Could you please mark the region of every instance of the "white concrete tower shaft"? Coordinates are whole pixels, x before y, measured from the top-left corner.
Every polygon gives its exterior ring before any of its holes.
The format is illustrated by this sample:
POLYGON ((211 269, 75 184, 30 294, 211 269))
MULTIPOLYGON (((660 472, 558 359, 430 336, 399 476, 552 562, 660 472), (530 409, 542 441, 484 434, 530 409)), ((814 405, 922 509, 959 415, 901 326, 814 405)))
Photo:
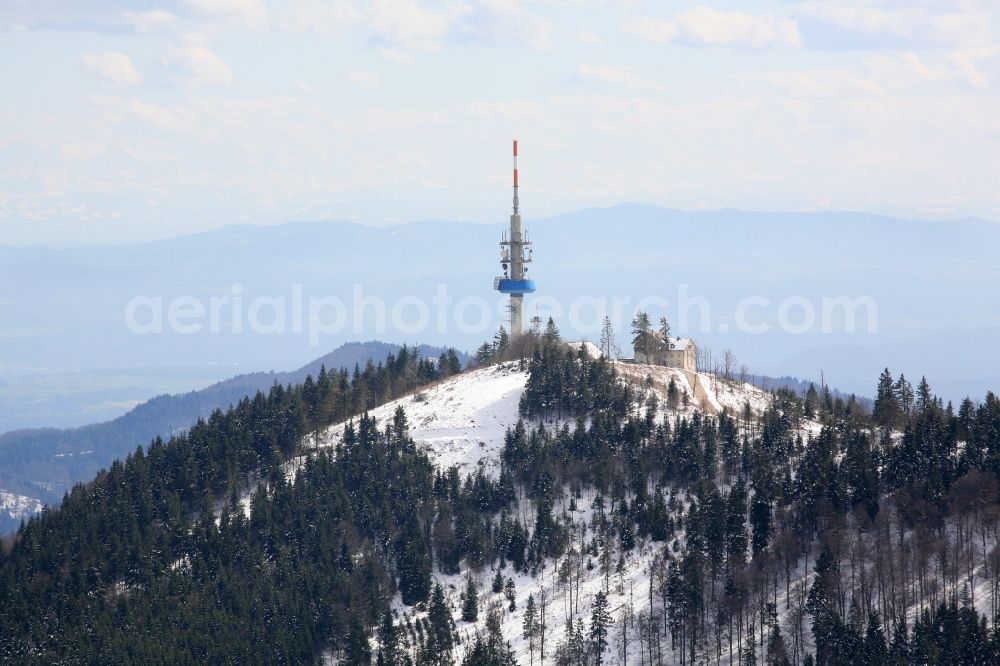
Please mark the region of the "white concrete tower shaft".
MULTIPOLYGON (((517 158, 518 154, 518 146, 516 138, 513 142, 513 209, 510 219, 510 275, 511 279, 520 281, 525 279, 523 226, 519 211, 517 158)), ((511 293, 510 298, 510 327, 512 336, 518 336, 523 334, 523 306, 524 296, 520 293, 511 293)))
POLYGON ((500 246, 500 261, 504 274, 494 280, 494 288, 509 296, 510 322, 510 332, 512 339, 524 334, 524 295, 535 291, 534 281, 528 278, 528 269, 526 265, 532 262, 531 243, 524 228, 519 210, 518 190, 519 186, 517 161, 518 143, 515 139, 513 145, 513 184, 514 188, 513 205, 509 229, 503 231, 500 246))

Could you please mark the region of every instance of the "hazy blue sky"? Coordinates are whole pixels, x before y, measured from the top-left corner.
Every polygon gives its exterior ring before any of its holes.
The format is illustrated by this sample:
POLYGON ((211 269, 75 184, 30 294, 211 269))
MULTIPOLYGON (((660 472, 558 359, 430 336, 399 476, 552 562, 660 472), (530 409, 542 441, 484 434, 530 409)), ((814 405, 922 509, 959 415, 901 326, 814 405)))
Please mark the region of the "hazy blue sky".
POLYGON ((981 0, 903 0, 727 2, 448 1, 184 0, 174 2, 4 0, 0 13, 0 244, 110 242, 169 236, 235 222, 280 222, 296 219, 352 219, 377 224, 432 218, 502 221, 508 211, 509 138, 522 141, 523 206, 528 217, 623 201, 639 201, 686 209, 730 207, 778 210, 855 209, 929 219, 974 215, 1000 221, 1000 51, 998 2, 981 0))

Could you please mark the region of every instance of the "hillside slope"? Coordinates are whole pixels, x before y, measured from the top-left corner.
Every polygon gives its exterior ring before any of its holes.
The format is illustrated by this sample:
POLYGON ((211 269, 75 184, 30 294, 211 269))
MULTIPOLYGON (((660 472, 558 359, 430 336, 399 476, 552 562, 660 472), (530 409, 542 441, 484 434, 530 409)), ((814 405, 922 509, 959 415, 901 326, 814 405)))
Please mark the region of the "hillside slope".
MULTIPOLYGON (((405 411, 413 440, 442 473, 455 466, 463 478, 481 469, 494 478, 500 469, 505 434, 522 419, 518 406, 530 374, 516 362, 511 362, 467 372, 368 412, 383 426, 391 422, 398 407, 405 411)), ((532 655, 523 633, 523 613, 530 595, 536 603, 544 596, 547 600, 546 663, 551 663, 552 648, 566 639, 566 620, 589 622, 592 597, 605 586, 605 577, 595 568, 574 586, 560 580, 560 561, 549 559, 533 573, 503 571, 514 583, 515 611, 510 611, 507 597, 489 592, 494 571, 465 569, 456 574, 445 574, 436 568, 432 577, 443 586, 457 620, 462 604, 461 593, 470 577, 475 580, 483 601, 478 622, 456 622, 460 643, 456 651, 459 662, 478 634, 485 632, 486 609, 492 607, 501 612, 503 636, 511 643, 518 664, 527 664, 538 658, 537 641, 532 655)), ((623 363, 615 365, 621 381, 656 396, 662 406, 657 415, 659 422, 701 414, 741 411, 748 403, 753 417, 758 417, 771 405, 771 393, 754 385, 723 382, 710 375, 657 366, 623 363), (668 389, 672 379, 680 392, 677 407, 668 407, 668 389), (710 393, 699 399, 692 383, 705 387, 710 393)), ((648 612, 651 581, 659 553, 652 543, 645 543, 625 557, 621 569, 614 574, 611 610, 618 611, 624 603, 634 604, 634 613, 648 612)), ((593 488, 584 488, 572 509, 567 497, 559 499, 557 513, 582 528, 581 538, 588 540, 595 534, 589 527, 595 513, 592 503, 599 493, 593 488)), ((340 443, 347 423, 339 423, 312 437, 307 445, 322 451, 340 443)), ((403 605, 397 593, 393 606, 404 624, 426 618, 426 612, 403 605)), ((511 513, 531 517, 537 505, 523 497, 511 513)), ((803 420, 801 433, 814 433, 819 429, 815 421, 803 420)), ((624 664, 620 654, 606 654, 604 664, 624 664)), ((573 422, 554 419, 545 421, 546 427, 557 428, 573 422)), ((640 663, 636 646, 627 664, 640 663)), ((328 654, 330 664, 339 663, 328 654)), ((292 467, 301 468, 302 459, 292 467)))
MULTIPOLYGON (((526 638, 523 630, 527 605, 546 605, 546 663, 557 663, 556 650, 574 642, 571 626, 590 627, 593 600, 606 591, 612 623, 603 663, 612 665, 706 663, 735 664, 748 660, 739 642, 755 629, 704 623, 713 638, 700 640, 695 655, 660 647, 691 618, 667 618, 674 568, 686 558, 690 521, 697 521, 703 500, 689 484, 670 482, 663 489, 669 497, 669 520, 678 527, 662 546, 646 538, 605 562, 598 523, 604 520, 604 495, 596 486, 586 484, 557 492, 553 512, 574 537, 569 549, 557 558, 545 557, 529 568, 503 567, 463 567, 447 574, 435 567, 432 578, 442 585, 456 620, 459 659, 487 629, 487 612, 494 613, 518 663, 527 665, 540 657, 539 637, 526 638), (470 579, 479 590, 480 610, 477 621, 458 620, 470 579), (493 577, 498 576, 511 588, 497 593, 493 577)), ((990 618, 998 608, 996 568, 987 557, 985 531, 980 561, 974 556, 979 543, 973 538, 966 556, 961 534, 973 534, 967 517, 939 526, 934 545, 918 546, 931 537, 930 529, 909 523, 907 501, 883 497, 880 519, 873 526, 860 510, 833 527, 833 536, 798 541, 788 514, 775 510, 769 549, 753 556, 743 574, 748 596, 739 622, 756 623, 756 663, 763 663, 766 643, 779 626, 787 650, 798 658, 819 649, 810 624, 809 591, 818 585, 816 572, 830 552, 844 568, 839 588, 866 596, 885 561, 863 553, 888 552, 890 559, 902 556, 904 585, 920 585, 920 594, 900 592, 890 602, 885 586, 865 603, 875 619, 879 609, 893 609, 910 625, 931 621, 927 615, 947 599, 962 597, 965 608, 990 618), (954 567, 954 580, 942 590, 934 583, 926 587, 918 553, 939 553, 943 573, 954 567), (898 529, 898 545, 891 535, 898 529)), ((443 472, 455 465, 463 477, 481 468, 492 474, 499 469, 505 433, 522 419, 518 407, 530 375, 514 364, 502 364, 453 377, 432 388, 382 406, 370 414, 385 425, 400 406, 409 418, 413 440, 443 472)), ((638 390, 637 417, 655 396, 656 411, 644 413, 658 423, 672 423, 725 413, 735 419, 745 438, 767 440, 768 420, 783 419, 802 449, 796 453, 796 475, 830 444, 821 421, 794 413, 794 406, 767 390, 709 375, 638 364, 618 364, 618 380, 638 390), (671 384, 678 392, 676 406, 669 405, 671 384)), ((409 627, 429 620, 424 608, 404 605, 397 594, 393 604, 399 625, 409 627)), ((521 492, 510 513, 529 525, 540 505, 521 492)), ((317 437, 320 450, 337 445, 346 424, 336 424, 317 437)), ((957 506, 982 492, 961 479, 951 501, 957 506)), ((573 427, 571 421, 543 419, 546 428, 573 427)), ((841 616, 858 623, 860 611, 841 607, 841 616)), ((754 517, 757 489, 750 498, 751 524, 754 517)), ((868 663, 865 657, 851 657, 842 663, 868 663)), ((670 597, 669 606, 681 605, 684 598, 670 597)), ((732 485, 721 483, 722 492, 734 492, 732 485)), ((850 461, 835 454, 846 468, 850 461)))
MULTIPOLYGON (((373 341, 348 343, 295 370, 280 372, 264 372, 241 375, 186 394, 159 396, 137 406, 124 415, 111 421, 70 429, 36 429, 13 431, 0 435, 0 492, 10 496, 9 501, 0 502, 0 535, 16 529, 21 520, 30 517, 46 504, 57 503, 73 484, 90 479, 101 469, 135 451, 137 447, 145 447, 157 436, 165 439, 192 426, 199 418, 206 418, 217 409, 223 410, 260 391, 266 392, 275 384, 300 384, 309 375, 316 377, 324 365, 328 370, 351 369, 371 361, 378 364, 402 348, 398 344, 373 341)), ((444 348, 418 344, 417 349, 423 358, 436 358, 444 352, 444 348)), ((459 354, 460 360, 465 361, 467 356, 459 354)))
MULTIPOLYGON (((457 466, 463 476, 475 473, 480 466, 494 476, 499 468, 499 457, 506 429, 513 426, 519 418, 518 406, 527 378, 527 372, 518 368, 517 364, 505 364, 474 370, 448 379, 439 384, 381 406, 368 413, 381 423, 388 423, 399 406, 405 410, 410 426, 410 435, 440 469, 457 466)), ((346 424, 341 423, 330 428, 319 436, 316 444, 320 449, 340 442, 346 424)))
POLYGON ((1000 399, 946 408, 923 381, 916 388, 883 372, 873 413, 828 391, 767 391, 731 380, 636 364, 617 366, 550 341, 537 345, 527 366, 508 362, 458 374, 411 357, 368 370, 346 383, 330 379, 274 390, 112 467, 64 499, 60 510, 43 513, 0 550, 0 656, 41 664, 70 660, 124 663, 139 653, 145 662, 220 663, 257 657, 301 664, 324 655, 330 663, 368 664, 385 648, 395 665, 402 650, 424 663, 523 664, 542 658, 542 637, 524 639, 532 602, 545 622, 545 658, 553 664, 619 664, 783 663, 782 652, 798 665, 811 653, 825 666, 879 663, 997 663, 1000 635, 985 620, 1000 608, 1000 480, 1000 399), (865 656, 891 651, 894 659, 873 661, 865 656))

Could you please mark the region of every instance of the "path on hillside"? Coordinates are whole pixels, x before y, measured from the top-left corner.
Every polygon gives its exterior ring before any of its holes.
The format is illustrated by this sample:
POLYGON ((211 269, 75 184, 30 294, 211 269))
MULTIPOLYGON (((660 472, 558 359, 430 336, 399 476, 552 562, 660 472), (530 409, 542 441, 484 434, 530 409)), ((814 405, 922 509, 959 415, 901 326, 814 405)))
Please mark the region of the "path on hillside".
POLYGON ((700 374, 689 370, 678 368, 685 377, 701 407, 703 412, 716 416, 721 412, 716 401, 709 392, 709 388, 705 386, 703 378, 700 374))
POLYGON ((695 372, 678 368, 664 366, 630 363, 616 365, 621 374, 630 381, 640 384, 644 379, 651 378, 659 386, 659 390, 665 394, 668 387, 668 380, 674 379, 686 386, 685 393, 691 396, 694 400, 694 406, 707 415, 718 415, 722 412, 722 408, 711 389, 705 376, 695 372))

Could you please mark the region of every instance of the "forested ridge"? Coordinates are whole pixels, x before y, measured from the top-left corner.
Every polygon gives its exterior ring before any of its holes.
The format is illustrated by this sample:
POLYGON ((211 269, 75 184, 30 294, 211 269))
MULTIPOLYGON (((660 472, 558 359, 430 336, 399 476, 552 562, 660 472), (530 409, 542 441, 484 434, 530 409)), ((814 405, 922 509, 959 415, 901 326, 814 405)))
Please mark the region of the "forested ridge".
MULTIPOLYGON (((375 456, 380 446, 391 452, 368 464, 355 455, 338 456, 335 471, 323 455, 309 462, 292 485, 286 481, 283 465, 295 452, 306 432, 342 420, 461 369, 456 356, 446 354, 436 366, 405 348, 382 364, 320 374, 296 386, 278 386, 196 424, 189 432, 165 442, 158 439, 98 475, 94 481, 74 487, 57 510, 48 509, 22 527, 0 556, 0 656, 15 663, 194 663, 206 660, 250 663, 302 662, 331 640, 347 612, 341 598, 353 588, 344 583, 357 549, 377 529, 392 530, 390 523, 371 522, 384 508, 378 497, 354 507, 332 501, 363 491, 352 479, 385 479, 391 468, 394 484, 407 486, 402 493, 422 493, 431 469, 424 458, 363 420, 357 429, 358 447, 345 444, 343 451, 375 456), (249 520, 235 507, 239 493, 258 477, 267 478, 266 490, 255 495, 249 520), (364 521, 349 518, 358 509, 367 511, 364 521), (218 522, 213 510, 220 501, 224 504, 218 522), (342 569, 326 566, 334 556, 342 569)), ((358 575, 386 584, 377 567, 360 566, 358 575)), ((384 482, 371 489, 380 493, 390 486, 384 482)))
POLYGON ((575 426, 517 428, 508 439, 505 460, 518 481, 534 489, 541 513, 560 489, 596 488, 599 517, 584 528, 591 542, 575 553, 561 547, 572 539, 573 526, 539 514, 535 527, 550 554, 578 567, 573 558, 594 561, 613 580, 616 560, 646 540, 668 544, 655 555, 650 574, 650 604, 627 623, 633 629, 633 657, 647 663, 991 664, 1000 662, 1000 401, 989 393, 980 405, 966 399, 957 410, 935 398, 924 379, 915 390, 903 376, 894 380, 887 369, 881 377, 873 411, 812 386, 803 394, 775 390, 767 411, 657 420, 660 407, 653 392, 637 395, 635 405, 593 408, 591 389, 567 354, 541 352, 534 363, 522 406, 523 413, 577 416, 575 426), (809 420, 815 432, 805 436, 798 426, 809 420), (645 642, 646 657, 635 657, 635 647, 645 642))
POLYGON ((68 494, 61 507, 27 523, 0 556, 0 656, 12 663, 312 663, 324 654, 348 664, 514 664, 511 641, 526 640, 530 659, 569 666, 612 663, 853 664, 992 664, 1000 661, 1000 635, 994 623, 1000 604, 1000 403, 993 394, 954 409, 934 397, 928 384, 882 374, 873 410, 822 388, 774 391, 763 413, 746 410, 714 416, 676 408, 679 395, 621 381, 611 363, 562 346, 555 331, 534 344, 520 406, 522 419, 506 433, 498 477, 436 469, 410 438, 404 410, 384 424, 363 415, 370 408, 460 370, 457 362, 434 365, 405 350, 378 367, 330 373, 244 401, 168 442, 157 441, 68 494), (289 462, 312 431, 355 416, 340 443, 290 468, 289 462), (547 570, 557 582, 526 604, 514 604, 514 578, 527 581, 547 570), (625 591, 623 570, 644 557, 649 590, 625 591), (459 609, 434 577, 460 575, 466 580, 459 609), (581 600, 581 578, 600 581, 592 597, 581 600), (242 491, 256 485, 247 517, 239 504, 242 491), (501 633, 501 620, 514 617, 519 636, 501 633), (469 643, 459 645, 461 625, 475 628, 469 643), (558 641, 544 639, 555 625, 566 626, 558 641))
MULTIPOLYGON (((89 481, 101 469, 133 452, 137 443, 146 443, 156 436, 167 436, 189 428, 201 417, 208 418, 215 409, 224 409, 260 391, 267 392, 274 383, 299 385, 308 376, 319 377, 320 369, 365 366, 369 359, 377 363, 399 353, 401 346, 394 344, 372 341, 345 344, 311 363, 291 372, 263 372, 240 375, 188 393, 153 397, 111 421, 69 429, 39 428, 0 433, 0 489, 39 500, 43 504, 57 505, 76 481, 89 481)), ((20 521, 0 511, 0 536, 16 530, 20 521)), ((439 357, 449 352, 445 349, 422 345, 407 349, 407 355, 417 350, 425 357, 439 357)), ((456 359, 465 360, 465 354, 456 354, 456 359)))

